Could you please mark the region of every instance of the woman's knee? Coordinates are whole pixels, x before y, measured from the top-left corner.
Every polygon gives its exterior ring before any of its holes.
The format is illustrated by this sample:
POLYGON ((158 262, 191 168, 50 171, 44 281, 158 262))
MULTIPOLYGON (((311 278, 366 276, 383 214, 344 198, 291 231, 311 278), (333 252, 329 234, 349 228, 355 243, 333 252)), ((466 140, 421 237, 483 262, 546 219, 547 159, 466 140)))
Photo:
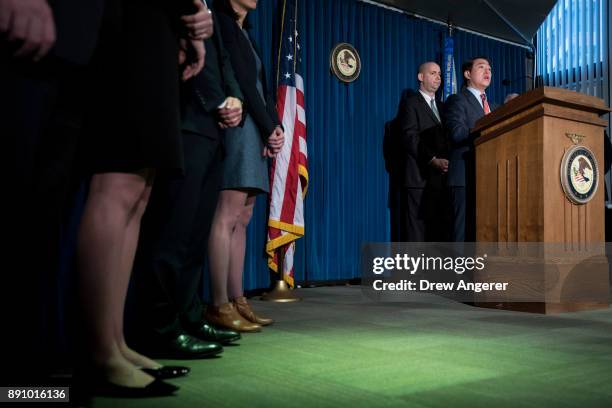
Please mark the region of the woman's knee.
POLYGON ((114 173, 108 174, 95 175, 92 181, 90 189, 90 198, 112 206, 126 212, 133 212, 145 207, 148 200, 147 188, 144 179, 137 175, 131 174, 114 173))
POLYGON ((151 187, 147 186, 142 193, 138 199, 136 204, 135 205, 135 215, 140 218, 143 216, 148 204, 151 194, 151 187))
POLYGON ((240 208, 221 208, 215 215, 215 222, 219 225, 228 230, 233 230, 238 224, 240 219, 241 213, 240 208))
POLYGON ((232 230, 239 224, 247 195, 241 191, 229 190, 225 190, 220 193, 215 214, 215 222, 226 227, 227 229, 232 230))
POLYGON ((248 205, 242 208, 238 216, 238 224, 244 227, 245 228, 247 227, 251 219, 253 214, 254 204, 252 205, 248 205))

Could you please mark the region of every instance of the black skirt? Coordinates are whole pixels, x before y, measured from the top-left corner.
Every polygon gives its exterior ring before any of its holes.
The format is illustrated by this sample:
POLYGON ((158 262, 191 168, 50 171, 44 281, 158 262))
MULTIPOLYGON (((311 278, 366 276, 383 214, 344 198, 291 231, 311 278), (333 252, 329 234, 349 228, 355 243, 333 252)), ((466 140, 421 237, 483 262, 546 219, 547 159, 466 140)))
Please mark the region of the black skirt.
POLYGON ((92 64, 90 77, 91 91, 88 97, 88 113, 83 140, 85 148, 84 163, 88 171, 95 173, 118 172, 133 172, 146 168, 178 173, 183 171, 183 147, 180 133, 178 39, 175 27, 176 17, 156 3, 139 0, 112 0, 107 3, 107 11, 99 45, 92 64))

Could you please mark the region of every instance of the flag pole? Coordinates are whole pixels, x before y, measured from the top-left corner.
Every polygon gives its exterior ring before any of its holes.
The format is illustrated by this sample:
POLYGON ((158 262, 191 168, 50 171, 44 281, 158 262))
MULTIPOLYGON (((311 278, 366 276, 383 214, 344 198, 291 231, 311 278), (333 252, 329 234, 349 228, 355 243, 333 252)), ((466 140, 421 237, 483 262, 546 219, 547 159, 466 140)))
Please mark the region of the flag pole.
POLYGON ((302 301, 301 297, 295 295, 294 292, 284 280, 284 272, 283 268, 284 262, 284 250, 285 246, 282 246, 277 249, 277 259, 278 257, 277 269, 279 278, 276 282, 273 290, 262 295, 261 300, 275 302, 289 302, 302 301))
POLYGON ((261 297, 262 300, 276 302, 292 302, 301 300, 289 286, 284 278, 285 267, 293 271, 293 252, 286 258, 287 251, 295 249, 289 246, 303 234, 304 225, 303 216, 303 197, 302 188, 308 188, 300 184, 287 185, 289 175, 292 181, 299 177, 298 183, 302 183, 302 176, 307 182, 305 132, 305 117, 300 116, 300 109, 304 108, 303 98, 298 98, 299 94, 303 94, 303 83, 298 73, 296 64, 300 61, 297 25, 297 0, 281 0, 279 6, 282 2, 277 61, 277 111, 280 121, 286 129, 291 128, 290 134, 286 135, 287 139, 292 141, 290 149, 286 143, 279 154, 287 164, 278 174, 277 159, 272 162, 270 194, 268 224, 268 240, 266 246, 266 251, 269 257, 268 263, 271 268, 275 266, 274 262, 276 258, 276 269, 278 276, 273 289, 261 297), (289 193, 290 197, 281 196, 277 193, 282 190, 289 193), (287 213, 283 216, 282 210, 287 202, 287 213), (279 101, 284 105, 279 108, 279 101))

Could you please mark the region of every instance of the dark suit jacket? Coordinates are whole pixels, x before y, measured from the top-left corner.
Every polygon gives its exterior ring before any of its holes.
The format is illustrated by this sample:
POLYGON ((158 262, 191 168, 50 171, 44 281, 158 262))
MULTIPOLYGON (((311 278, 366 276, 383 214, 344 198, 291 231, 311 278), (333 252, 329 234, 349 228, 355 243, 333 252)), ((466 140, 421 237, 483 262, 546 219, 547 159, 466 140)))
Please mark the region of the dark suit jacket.
MULTIPOLYGON (((242 32, 241 29, 233 18, 218 11, 215 15, 219 23, 222 33, 224 45, 230 56, 232 65, 234 69, 238 83, 244 96, 245 106, 245 110, 251 115, 261 132, 261 136, 265 143, 268 137, 279 124, 278 116, 271 98, 267 94, 265 103, 261 97, 256 87, 257 79, 257 69, 255 57, 251 48, 251 45, 242 32)), ((262 81, 264 92, 267 92, 267 87, 265 74, 262 68, 262 74, 259 79, 262 81)))
POLYGON ((484 110, 474 95, 467 88, 463 88, 460 92, 449 97, 446 104, 445 122, 449 140, 451 144, 448 178, 448 186, 466 186, 466 173, 468 179, 473 176, 474 154, 473 143, 475 135, 471 134, 471 129, 473 129, 477 120, 484 116, 484 110), (466 163, 468 167, 466 172, 466 163))
MULTIPOLYGON (((396 121, 398 140, 398 146, 401 153, 402 164, 398 179, 399 186, 422 189, 425 185, 429 170, 428 162, 435 156, 437 157, 436 145, 442 143, 445 137, 442 123, 436 117, 431 108, 427 103, 421 93, 417 91, 403 100, 400 104, 396 121), (420 145, 420 140, 432 139, 430 143, 420 145)), ((444 105, 439 101, 435 101, 442 118, 444 114, 444 105)))
POLYGON ((229 95, 244 100, 240 87, 236 79, 228 54, 223 45, 222 33, 215 18, 214 35, 205 41, 206 53, 206 59, 204 68, 197 76, 184 85, 182 96, 182 129, 191 132, 200 134, 214 139, 219 138, 220 130, 217 126, 218 119, 217 114, 217 109, 229 95))

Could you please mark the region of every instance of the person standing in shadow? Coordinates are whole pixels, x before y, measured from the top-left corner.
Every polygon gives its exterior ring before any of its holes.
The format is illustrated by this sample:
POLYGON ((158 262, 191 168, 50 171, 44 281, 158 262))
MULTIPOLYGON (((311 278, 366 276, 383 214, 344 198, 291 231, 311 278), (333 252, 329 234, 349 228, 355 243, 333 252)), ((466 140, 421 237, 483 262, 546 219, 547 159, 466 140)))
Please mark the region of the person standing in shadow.
POLYGON ((257 7, 257 0, 216 0, 215 7, 225 46, 229 53, 238 83, 245 99, 246 115, 242 126, 230 130, 226 138, 227 154, 224 165, 219 197, 213 220, 208 250, 209 255, 213 304, 207 309, 206 319, 216 325, 240 332, 259 332, 262 326, 271 324, 272 320, 255 313, 245 297, 243 290, 243 276, 246 247, 247 227, 251 219, 257 194, 269 192, 268 167, 268 158, 278 154, 284 143, 284 133, 280 125, 274 105, 266 95, 264 66, 247 30, 248 26, 247 15, 257 7))
POLYGON ((229 57, 224 47, 222 34, 214 17, 214 35, 205 41, 207 53, 205 67, 198 75, 184 84, 181 97, 182 117, 182 136, 185 149, 185 172, 183 178, 159 177, 152 193, 149 208, 143 220, 142 231, 135 267, 133 295, 137 311, 137 343, 150 354, 166 358, 182 358, 195 359, 216 355, 223 350, 222 345, 233 343, 242 337, 238 332, 213 326, 204 319, 204 308, 199 290, 203 274, 210 227, 217 202, 223 166, 225 129, 236 128, 243 120, 242 101, 244 97, 236 80, 229 57))
POLYGON ((87 146, 85 162, 92 177, 78 236, 77 263, 79 275, 79 291, 85 347, 96 392, 107 395, 138 397, 170 395, 179 388, 161 379, 180 374, 184 371, 163 370, 161 364, 137 352, 127 345, 124 336, 124 305, 140 231, 140 220, 146 208, 155 175, 169 173, 180 175, 184 167, 183 146, 180 134, 179 83, 196 75, 204 65, 204 46, 202 40, 212 35, 212 18, 201 1, 182 0, 171 3, 141 0, 107 0, 106 17, 113 20, 101 34, 100 44, 93 58, 92 76, 96 79, 91 88, 85 131, 87 146))

